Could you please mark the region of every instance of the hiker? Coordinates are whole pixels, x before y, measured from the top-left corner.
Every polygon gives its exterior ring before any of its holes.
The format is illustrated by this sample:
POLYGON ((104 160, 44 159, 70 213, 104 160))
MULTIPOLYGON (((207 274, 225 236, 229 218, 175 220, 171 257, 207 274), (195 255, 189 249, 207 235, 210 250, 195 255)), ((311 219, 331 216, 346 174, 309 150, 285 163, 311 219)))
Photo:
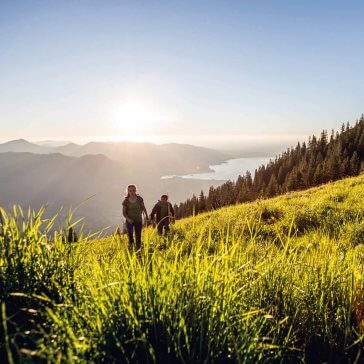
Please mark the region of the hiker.
POLYGON ((161 235, 163 234, 163 228, 166 235, 170 230, 169 224, 174 222, 174 210, 171 203, 168 200, 168 194, 162 194, 160 199, 155 205, 152 210, 150 217, 153 223, 153 226, 157 225, 158 234, 161 235))
POLYGON ((129 184, 126 189, 125 198, 122 204, 123 206, 123 215, 126 220, 126 225, 129 241, 130 244, 134 246, 134 229, 135 231, 135 247, 138 251, 141 247, 141 235, 143 223, 142 214, 143 212, 147 221, 148 217, 147 211, 144 204, 143 198, 137 194, 137 187, 133 184, 129 184))

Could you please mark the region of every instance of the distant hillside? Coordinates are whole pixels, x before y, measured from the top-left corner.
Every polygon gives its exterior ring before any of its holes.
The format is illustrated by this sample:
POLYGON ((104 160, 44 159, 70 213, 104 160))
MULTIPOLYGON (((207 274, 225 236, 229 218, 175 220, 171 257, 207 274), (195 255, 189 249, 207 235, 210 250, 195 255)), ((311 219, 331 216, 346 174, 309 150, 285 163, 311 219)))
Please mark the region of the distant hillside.
POLYGON ((258 198, 272 197, 286 192, 304 189, 350 176, 355 176, 364 170, 364 115, 352 127, 348 124, 342 126, 341 131, 335 133, 333 129, 329 137, 327 131, 323 131, 319 138, 312 136, 307 143, 299 144, 294 148, 289 148, 266 165, 260 166, 255 172, 254 177, 248 172, 237 177, 236 181, 229 181, 215 188, 211 187, 207 195, 201 192, 199 196, 194 196, 176 207, 177 217, 185 217, 197 213, 213 210, 217 208, 243 202, 253 201, 258 198))
POLYGON ((20 139, 0 144, 0 153, 11 152, 18 152, 22 153, 27 152, 39 154, 61 153, 68 156, 81 157, 87 155, 93 155, 102 154, 113 160, 122 162, 125 165, 132 165, 151 170, 160 175, 167 174, 173 174, 180 175, 199 172, 208 171, 210 165, 219 164, 229 159, 229 155, 225 153, 211 149, 184 144, 178 144, 174 143, 158 145, 150 143, 122 142, 91 142, 84 145, 79 145, 71 143, 61 146, 43 145, 39 145, 20 139))
MULTIPOLYGON (((39 155, 28 153, 1 153, 0 158, 0 181, 1 189, 0 204, 5 207, 18 203, 24 207, 31 206, 37 209, 42 205, 48 204, 49 213, 53 214, 63 206, 67 208, 76 205, 83 200, 91 196, 97 194, 87 205, 88 212, 86 216, 90 217, 90 223, 96 222, 99 228, 101 223, 107 226, 112 220, 104 216, 106 211, 109 215, 118 213, 112 203, 121 193, 121 184, 129 178, 127 172, 123 172, 120 163, 113 161, 102 155, 92 156, 85 156, 81 158, 70 157, 59 154, 39 155)), ((83 207, 79 210, 82 214, 83 207)))
POLYGON ((55 148, 55 152, 57 152, 66 155, 73 155, 80 147, 80 146, 74 143, 67 143, 67 144, 55 148))
POLYGON ((0 153, 11 152, 25 152, 43 154, 49 153, 52 149, 52 148, 31 143, 23 139, 17 139, 19 140, 15 140, 0 144, 0 153))
POLYGON ((117 143, 101 143, 91 142, 73 151, 71 155, 80 156, 90 154, 103 154, 111 159, 121 161, 128 164, 136 164, 142 168, 149 168, 155 171, 159 171, 160 175, 165 174, 182 174, 193 173, 199 171, 205 171, 209 170, 209 165, 221 163, 230 158, 227 154, 211 149, 181 144, 167 144, 157 145, 150 143, 119 142, 117 143))

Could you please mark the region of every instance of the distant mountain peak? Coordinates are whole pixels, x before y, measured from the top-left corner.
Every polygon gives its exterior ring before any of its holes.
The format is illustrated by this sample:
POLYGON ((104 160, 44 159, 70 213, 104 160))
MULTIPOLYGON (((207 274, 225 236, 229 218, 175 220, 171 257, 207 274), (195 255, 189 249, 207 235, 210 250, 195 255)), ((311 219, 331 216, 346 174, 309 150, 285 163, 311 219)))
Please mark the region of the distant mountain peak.
POLYGON ((44 151, 42 147, 32 143, 24 139, 15 139, 17 140, 12 140, 2 144, 0 144, 0 153, 7 152, 27 152, 42 153, 46 153, 46 151, 44 151))
POLYGON ((34 144, 22 138, 18 139, 17 139, 9 141, 3 144, 21 144, 34 145, 34 144))

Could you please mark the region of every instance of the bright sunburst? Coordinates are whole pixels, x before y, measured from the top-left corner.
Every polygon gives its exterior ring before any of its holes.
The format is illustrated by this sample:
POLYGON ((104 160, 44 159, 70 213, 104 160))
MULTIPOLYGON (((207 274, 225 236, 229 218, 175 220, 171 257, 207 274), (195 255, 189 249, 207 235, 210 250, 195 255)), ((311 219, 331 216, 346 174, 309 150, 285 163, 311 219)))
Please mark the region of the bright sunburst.
POLYGON ((145 133, 152 123, 158 121, 159 116, 148 103, 147 103, 135 98, 126 98, 120 106, 116 108, 115 115, 115 121, 117 125, 117 129, 125 135, 135 136, 141 133, 145 133))

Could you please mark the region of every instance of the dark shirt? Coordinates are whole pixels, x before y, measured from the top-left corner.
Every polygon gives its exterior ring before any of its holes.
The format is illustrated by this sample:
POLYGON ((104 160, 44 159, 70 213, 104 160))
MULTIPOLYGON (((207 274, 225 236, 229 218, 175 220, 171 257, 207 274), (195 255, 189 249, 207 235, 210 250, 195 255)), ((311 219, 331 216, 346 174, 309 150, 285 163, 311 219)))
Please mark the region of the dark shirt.
POLYGON ((175 215, 174 210, 171 203, 169 202, 167 202, 165 206, 166 206, 167 213, 164 216, 165 209, 163 209, 163 205, 165 205, 160 201, 158 201, 153 208, 150 216, 152 220, 156 214, 157 223, 158 222, 168 216, 168 208, 169 210, 170 218, 171 216, 174 217, 175 215))

